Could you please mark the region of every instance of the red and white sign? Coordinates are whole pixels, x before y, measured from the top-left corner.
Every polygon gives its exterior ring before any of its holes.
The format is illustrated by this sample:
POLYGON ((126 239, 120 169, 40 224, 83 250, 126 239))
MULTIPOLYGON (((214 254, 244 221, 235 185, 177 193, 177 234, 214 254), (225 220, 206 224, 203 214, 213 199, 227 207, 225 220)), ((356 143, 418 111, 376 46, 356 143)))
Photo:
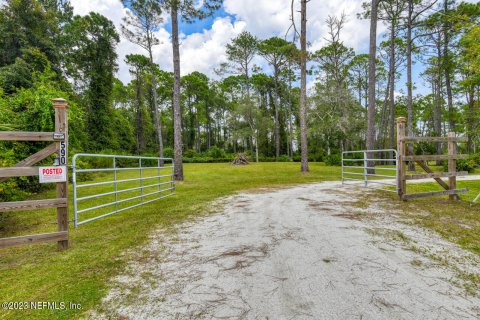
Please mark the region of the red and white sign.
POLYGON ((47 167, 39 167, 39 182, 42 183, 66 182, 66 175, 67 171, 65 166, 51 166, 47 167))

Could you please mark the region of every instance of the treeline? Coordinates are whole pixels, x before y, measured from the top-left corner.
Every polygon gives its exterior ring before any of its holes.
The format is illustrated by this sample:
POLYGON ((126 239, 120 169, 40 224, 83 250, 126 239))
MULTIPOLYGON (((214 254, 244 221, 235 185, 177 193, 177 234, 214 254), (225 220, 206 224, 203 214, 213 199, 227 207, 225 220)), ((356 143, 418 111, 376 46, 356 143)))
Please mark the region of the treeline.
MULTIPOLYGON (((228 62, 217 67, 215 80, 197 71, 181 77, 177 100, 174 73, 161 70, 153 59, 152 50, 158 43, 154 32, 162 22, 161 15, 172 4, 168 1, 137 0, 124 3, 130 10, 119 31, 105 16, 94 13, 84 16, 74 16, 70 2, 63 0, 6 0, 0 11, 0 130, 53 131, 53 111, 50 100, 56 97, 66 98, 70 105, 70 151, 103 152, 174 156, 174 129, 175 101, 179 101, 178 111, 184 158, 188 161, 226 161, 239 152, 246 152, 253 161, 282 161, 299 160, 300 123, 299 106, 300 97, 299 78, 301 54, 295 42, 277 37, 259 39, 247 32, 242 32, 226 46, 228 62), (121 36, 144 49, 145 55, 131 54, 125 58, 132 77, 130 83, 123 83, 115 77, 118 64, 116 48, 121 36), (268 67, 263 69, 253 63, 262 59, 268 67)), ((451 0, 373 0, 379 22, 387 26, 385 37, 378 45, 376 58, 374 139, 376 148, 395 147, 394 118, 407 115, 409 134, 422 135, 444 135, 447 131, 454 130, 469 137, 468 151, 476 153, 480 135, 479 90, 480 47, 479 4, 457 3, 451 0), (421 79, 412 79, 413 62, 425 67, 421 79), (425 81, 432 93, 415 95, 416 87, 425 81)), ((368 75, 369 55, 356 53, 343 42, 342 33, 347 17, 341 16, 327 18, 328 33, 326 46, 308 54, 310 73, 316 80, 309 90, 307 103, 309 160, 332 162, 342 150, 365 149, 367 137, 368 75)), ((5 142, 0 144, 2 166, 11 165, 40 148, 31 144, 5 142)), ((178 11, 186 21, 202 18, 213 12, 221 1, 211 0, 208 12, 192 11, 188 1, 178 1, 178 11)), ((366 4, 359 18, 370 18, 372 4, 366 4)))
MULTIPOLYGON (((377 147, 394 147, 394 118, 399 115, 407 117, 407 134, 421 136, 441 136, 453 131, 468 136, 468 145, 462 150, 470 153, 477 152, 480 119, 478 94, 480 81, 478 73, 479 59, 479 43, 472 42, 474 38, 478 40, 479 30, 480 5, 452 0, 373 0, 372 3, 366 3, 361 17, 374 19, 388 27, 383 41, 376 45, 377 53, 377 61, 375 127, 375 137, 370 137, 377 147), (427 94, 420 94, 415 92, 422 83, 426 83, 427 94), (414 65, 421 69, 420 78, 414 77, 414 65), (377 5, 376 10, 372 10, 373 5, 377 5), (406 82, 398 80, 406 78, 406 82)), ((442 145, 438 144, 434 147, 421 144, 415 152, 442 152, 442 145)))

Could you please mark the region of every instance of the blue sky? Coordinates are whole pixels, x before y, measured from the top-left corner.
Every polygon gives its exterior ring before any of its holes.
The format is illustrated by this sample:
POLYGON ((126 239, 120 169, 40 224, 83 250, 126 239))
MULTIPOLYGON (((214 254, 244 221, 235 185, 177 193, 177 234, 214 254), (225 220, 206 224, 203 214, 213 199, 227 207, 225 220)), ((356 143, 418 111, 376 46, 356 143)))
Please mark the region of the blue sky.
MULTIPOLYGON (((218 18, 229 17, 233 23, 235 20, 235 16, 226 12, 223 7, 218 10, 211 16, 205 19, 201 20, 197 20, 193 23, 186 23, 180 20, 179 26, 179 30, 184 34, 188 36, 189 35, 200 32, 205 29, 211 29, 213 22, 218 18)), ((171 24, 169 20, 165 25, 166 30, 171 30, 171 24)))
MULTIPOLYGON (((283 36, 290 25, 290 0, 224 0, 224 5, 212 17, 189 24, 180 21, 180 32, 184 35, 181 39, 181 66, 182 74, 187 74, 194 71, 200 71, 211 77, 217 77, 213 71, 222 63, 227 61, 225 53, 225 45, 242 31, 246 30, 261 38, 265 38, 273 36, 283 36)), ((364 0, 338 0, 334 1, 312 0, 308 3, 308 39, 311 44, 310 50, 315 51, 325 45, 327 33, 325 20, 329 15, 338 16, 342 13, 347 14, 347 22, 341 34, 341 38, 347 46, 354 48, 356 53, 367 53, 369 36, 369 21, 357 19, 356 15, 362 10, 361 5, 364 0)), ((75 13, 84 15, 91 11, 99 12, 111 19, 118 28, 125 14, 125 9, 118 0, 71 0, 75 13)), ((154 48, 154 58, 161 67, 166 70, 172 70, 170 27, 170 21, 166 12, 164 25, 156 34, 162 44, 154 48)), ((130 78, 128 68, 123 61, 125 55, 131 53, 145 53, 142 49, 123 39, 118 45, 119 61, 119 77, 123 82, 128 82, 130 78)), ((414 65, 414 80, 417 88, 416 93, 428 93, 429 89, 423 86, 424 81, 418 76, 424 67, 420 62, 414 65)), ((260 58, 256 58, 255 63, 269 72, 269 66, 260 58)), ((398 91, 405 86, 406 81, 404 75, 397 83, 398 91)), ((387 29, 379 22, 379 37, 377 41, 381 41, 380 35, 387 29)))

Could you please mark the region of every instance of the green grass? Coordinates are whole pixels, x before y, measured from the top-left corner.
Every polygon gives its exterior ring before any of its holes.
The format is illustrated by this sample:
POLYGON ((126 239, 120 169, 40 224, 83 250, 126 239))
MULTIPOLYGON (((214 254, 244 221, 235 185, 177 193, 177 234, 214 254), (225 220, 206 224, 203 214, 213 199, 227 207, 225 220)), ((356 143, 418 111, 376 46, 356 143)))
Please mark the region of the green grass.
MULTIPOLYGON (((478 181, 457 181, 457 189, 468 188, 470 192, 460 195, 462 201, 450 201, 447 196, 439 196, 415 199, 404 202, 396 202, 396 206, 402 210, 405 216, 415 224, 428 228, 438 233, 449 241, 456 243, 462 247, 475 253, 480 255, 480 200, 476 205, 470 206, 470 203, 480 191, 480 185, 478 181)), ((431 183, 407 184, 407 193, 414 193, 445 190, 436 183, 431 183)))
MULTIPOLYGON (((131 257, 124 254, 128 249, 141 250, 141 245, 147 241, 149 232, 160 227, 168 227, 174 224, 210 212, 209 203, 216 198, 233 194, 237 191, 262 187, 272 187, 340 179, 341 171, 340 167, 328 167, 318 163, 310 163, 310 174, 299 174, 299 163, 262 163, 245 166, 233 166, 224 163, 214 164, 185 164, 186 181, 178 184, 175 196, 116 214, 81 226, 77 229, 71 228, 70 237, 71 245, 69 250, 62 252, 56 251, 56 244, 52 243, 10 248, 0 250, 0 301, 42 301, 73 302, 81 305, 83 310, 36 310, 10 311, 0 310, 0 319, 40 318, 45 319, 68 319, 81 317, 83 311, 94 308, 108 291, 108 280, 120 272, 131 257)), ((410 222, 433 230, 449 240, 476 254, 480 254, 480 203, 470 208, 469 203, 480 191, 480 185, 475 181, 458 181, 458 188, 469 188, 470 192, 462 197, 460 202, 449 201, 447 196, 433 197, 400 202, 396 196, 378 192, 378 196, 383 197, 386 208, 394 206, 403 210, 403 214, 410 222)), ((54 210, 39 210, 4 214, 0 215, 0 237, 55 231, 56 214, 54 210)), ((408 184, 408 193, 442 190, 434 183, 408 184)), ((112 199, 107 197, 90 201, 87 206, 98 205, 112 199)), ((37 199, 54 198, 54 190, 36 196, 37 199)), ((134 178, 134 173, 122 172, 117 179, 134 178)), ((99 193, 111 191, 111 186, 105 186, 95 189, 99 193)), ((97 181, 111 180, 111 175, 106 174, 97 177, 97 181)), ((122 188, 137 187, 137 182, 126 183, 122 188)), ((79 196, 88 196, 94 189, 86 189, 79 196)), ((121 197, 131 197, 136 193, 129 193, 121 197)), ((97 211, 104 214, 107 208, 97 211)), ((156 174, 145 170, 145 174, 156 174)), ((73 212, 70 206, 70 219, 73 212)), ((90 217, 85 213, 84 218, 90 217)))
MULTIPOLYGON (((228 164, 185 164, 185 182, 177 184, 177 194, 171 197, 107 217, 81 226, 77 229, 71 228, 69 250, 62 252, 56 251, 56 243, 50 243, 4 249, 0 249, 0 301, 42 301, 73 302, 82 306, 82 310, 33 310, 10 311, 0 310, 0 318, 5 319, 35 318, 50 319, 68 319, 80 317, 82 312, 95 307, 108 290, 108 279, 122 270, 130 257, 121 254, 128 249, 140 248, 148 239, 149 232, 158 227, 166 227, 194 216, 209 212, 208 203, 216 198, 232 194, 236 191, 260 187, 270 187, 340 179, 340 167, 328 167, 318 163, 310 163, 310 174, 300 174, 298 163, 259 163, 246 166, 232 166, 228 164)), ((38 210, 34 211, 9 213, 0 216, 0 237, 55 231, 56 214, 54 210, 38 210)), ((54 190, 36 196, 36 198, 54 198, 54 190)), ((97 188, 98 193, 111 191, 110 187, 97 188)), ((94 200, 88 206, 99 204, 101 200, 94 200)), ((109 180, 109 175, 103 175, 100 180, 109 180)), ((73 211, 70 205, 70 220, 73 211)))

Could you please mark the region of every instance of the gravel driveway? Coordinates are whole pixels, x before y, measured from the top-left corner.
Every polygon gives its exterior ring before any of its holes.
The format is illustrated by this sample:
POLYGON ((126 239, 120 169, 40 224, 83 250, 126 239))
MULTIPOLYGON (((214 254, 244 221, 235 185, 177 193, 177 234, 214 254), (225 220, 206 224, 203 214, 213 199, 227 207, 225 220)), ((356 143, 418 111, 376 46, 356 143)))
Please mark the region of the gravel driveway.
POLYGON ((343 187, 337 181, 282 189, 240 194, 223 200, 220 212, 177 226, 176 230, 159 230, 152 235, 151 241, 142 252, 137 252, 126 270, 112 281, 112 289, 92 317, 132 319, 390 319, 480 319, 480 293, 469 289, 469 275, 480 275, 480 258, 422 229, 398 222, 399 217, 372 201, 369 207, 354 205, 368 190, 352 187, 343 187))

